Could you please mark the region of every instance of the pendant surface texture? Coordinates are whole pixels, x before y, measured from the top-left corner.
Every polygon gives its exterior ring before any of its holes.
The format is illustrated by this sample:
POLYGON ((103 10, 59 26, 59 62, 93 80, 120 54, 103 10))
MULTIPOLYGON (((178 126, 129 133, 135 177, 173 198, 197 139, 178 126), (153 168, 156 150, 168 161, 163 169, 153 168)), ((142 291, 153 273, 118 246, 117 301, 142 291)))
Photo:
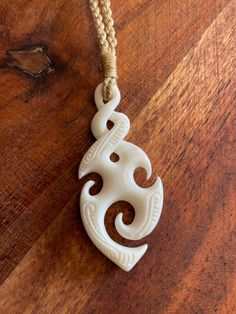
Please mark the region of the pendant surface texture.
POLYGON ((95 101, 98 111, 92 121, 91 129, 93 134, 97 140, 89 149, 84 156, 79 167, 79 179, 92 172, 98 173, 103 178, 103 186, 100 192, 96 195, 90 195, 89 190, 96 183, 90 179, 85 185, 82 190, 80 200, 80 210, 84 226, 89 237, 100 251, 121 268, 126 271, 131 270, 147 250, 147 244, 136 247, 126 247, 115 242, 107 233, 104 222, 106 213, 110 206, 118 201, 125 201, 131 204, 135 211, 135 216, 133 222, 128 225, 124 224, 123 219, 123 214, 119 213, 116 217, 115 222, 115 226, 119 234, 123 237, 130 240, 138 240, 150 234, 157 224, 161 213, 163 202, 163 186, 159 176, 156 181, 151 187, 145 188, 138 186, 134 178, 134 171, 140 167, 145 169, 147 174, 147 178, 150 178, 152 172, 150 160, 146 154, 137 146, 124 140, 129 131, 130 125, 129 119, 125 114, 115 111, 120 101, 120 93, 118 87, 114 85, 113 92, 113 98, 109 102, 104 103, 102 95, 102 83, 96 88, 95 95, 95 101), (119 160, 115 162, 110 158, 113 153, 118 154, 119 160), (107 127, 107 121, 112 121, 114 125, 110 130, 107 127))

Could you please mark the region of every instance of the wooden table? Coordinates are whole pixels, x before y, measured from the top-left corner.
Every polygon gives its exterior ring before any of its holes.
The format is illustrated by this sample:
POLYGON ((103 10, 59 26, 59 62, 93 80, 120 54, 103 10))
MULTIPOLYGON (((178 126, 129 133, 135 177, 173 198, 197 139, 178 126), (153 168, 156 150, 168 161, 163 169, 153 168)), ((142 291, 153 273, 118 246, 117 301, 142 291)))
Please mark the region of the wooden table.
MULTIPOLYGON (((39 0, 35 1, 21 0, 10 1, 2 0, 0 4, 0 66, 1 164, 0 181, 1 185, 0 238, 0 314, 27 313, 181 313, 228 313, 236 313, 236 226, 235 193, 236 181, 235 30, 236 0, 113 0, 112 4, 118 40, 118 58, 119 86, 122 93, 122 102, 119 109, 130 117, 132 127, 127 139, 143 148, 151 158, 154 174, 148 183, 142 170, 137 171, 136 179, 143 187, 155 181, 157 175, 161 175, 165 189, 165 203, 159 225, 149 237, 133 243, 120 238, 114 229, 114 218, 120 210, 125 211, 125 221, 130 222, 133 216, 132 208, 125 203, 114 204, 106 217, 106 225, 111 236, 121 243, 131 246, 148 243, 149 249, 138 265, 129 273, 122 271, 100 253, 91 242, 83 227, 79 213, 79 197, 81 189, 86 180, 77 181, 77 169, 83 155, 94 141, 90 131, 90 123, 96 111, 93 101, 93 91, 102 78, 96 36, 87 0, 39 0)), ((96 187, 102 186, 100 179, 96 187)))

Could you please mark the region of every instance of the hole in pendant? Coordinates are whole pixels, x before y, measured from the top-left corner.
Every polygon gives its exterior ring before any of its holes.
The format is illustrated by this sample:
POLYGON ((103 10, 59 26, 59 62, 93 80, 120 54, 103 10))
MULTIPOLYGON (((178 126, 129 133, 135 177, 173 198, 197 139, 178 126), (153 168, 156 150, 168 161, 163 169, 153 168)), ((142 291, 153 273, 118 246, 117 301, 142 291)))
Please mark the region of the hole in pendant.
POLYGON ((135 215, 135 213, 134 209, 132 205, 125 201, 118 201, 110 206, 106 213, 105 218, 105 226, 108 233, 111 238, 116 242, 122 245, 130 246, 134 246, 137 245, 136 241, 131 241, 124 238, 118 233, 115 227, 114 222, 117 215, 121 212, 123 213, 123 222, 128 225, 131 224, 134 219, 135 215))
POLYGON ((110 160, 113 162, 118 162, 120 158, 119 158, 118 154, 114 153, 113 152, 110 156, 110 160))
POLYGON ((107 126, 108 130, 111 130, 113 128, 114 124, 111 120, 108 120, 107 122, 107 126))
POLYGON ((134 174, 134 179, 138 186, 145 188, 150 187, 155 181, 156 177, 152 174, 151 178, 147 179, 147 174, 145 169, 141 167, 139 167, 135 169, 134 174))
POLYGON ((87 181, 89 177, 89 179, 94 181, 95 183, 89 190, 89 194, 91 195, 95 195, 99 193, 101 190, 103 185, 103 181, 101 176, 99 174, 95 173, 91 173, 88 178, 86 175, 86 181, 87 181))

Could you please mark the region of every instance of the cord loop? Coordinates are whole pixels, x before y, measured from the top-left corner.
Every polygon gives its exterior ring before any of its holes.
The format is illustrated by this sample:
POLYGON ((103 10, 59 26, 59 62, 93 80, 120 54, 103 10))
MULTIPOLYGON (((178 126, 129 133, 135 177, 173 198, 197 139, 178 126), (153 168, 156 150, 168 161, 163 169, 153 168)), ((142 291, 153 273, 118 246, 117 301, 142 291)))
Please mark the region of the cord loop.
POLYGON ((89 0, 91 12, 92 12, 95 25, 99 42, 101 57, 102 68, 104 73, 103 92, 103 97, 105 101, 111 100, 112 96, 112 87, 116 84, 117 74, 116 56, 115 49, 117 42, 115 37, 114 22, 112 17, 112 13, 109 0, 89 0))

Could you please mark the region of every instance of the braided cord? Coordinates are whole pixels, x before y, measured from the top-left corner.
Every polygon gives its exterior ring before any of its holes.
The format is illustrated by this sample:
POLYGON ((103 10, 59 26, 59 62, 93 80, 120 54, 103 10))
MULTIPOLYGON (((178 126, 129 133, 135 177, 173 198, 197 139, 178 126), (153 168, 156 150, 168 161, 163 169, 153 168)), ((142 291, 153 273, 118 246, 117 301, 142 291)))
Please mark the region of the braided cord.
POLYGON ((116 61, 116 55, 115 48, 117 44, 117 41, 115 37, 114 22, 112 17, 112 13, 109 0, 89 0, 90 8, 92 13, 99 42, 101 56, 102 66, 104 74, 103 91, 103 97, 105 101, 109 101, 112 97, 112 91, 113 87, 116 83, 117 76, 116 61))

